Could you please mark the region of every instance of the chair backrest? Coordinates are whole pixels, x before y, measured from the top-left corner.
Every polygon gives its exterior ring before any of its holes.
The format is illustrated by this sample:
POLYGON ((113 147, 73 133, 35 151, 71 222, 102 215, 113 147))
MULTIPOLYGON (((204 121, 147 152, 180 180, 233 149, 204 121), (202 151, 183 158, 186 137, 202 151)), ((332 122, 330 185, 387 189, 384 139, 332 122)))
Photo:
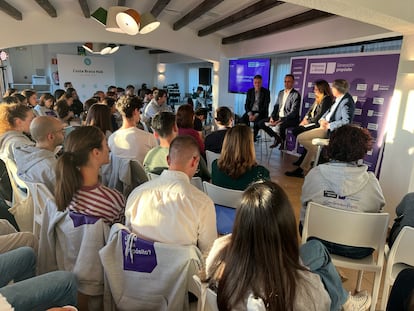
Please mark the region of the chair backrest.
POLYGON ((207 167, 209 172, 211 173, 212 171, 212 165, 213 161, 219 158, 221 154, 219 153, 215 153, 209 150, 204 151, 206 152, 207 167))
POLYGON ((204 191, 213 201, 216 204, 222 205, 227 207, 238 208, 240 205, 243 191, 224 188, 204 181, 203 183, 204 191))
POLYGON ((110 156, 110 163, 104 166, 102 166, 101 170, 102 184, 106 186, 117 190, 124 194, 126 198, 134 188, 147 181, 148 181, 148 177, 141 163, 136 160, 118 157, 112 153, 110 156))
POLYGON ((404 226, 398 235, 392 247, 388 256, 388 263, 396 264, 397 263, 403 263, 414 267, 414 252, 412 248, 413 243, 414 239, 414 227, 404 226))
POLYGON ((39 231, 40 233, 39 227, 42 223, 43 213, 45 209, 48 200, 54 200, 54 195, 50 191, 45 184, 41 183, 35 183, 25 182, 30 192, 32 198, 34 214, 33 231, 34 234, 39 237, 39 231))
POLYGON ((188 281, 196 271, 200 269, 202 257, 201 252, 193 245, 188 246, 172 245, 144 240, 139 238, 124 226, 120 224, 114 224, 111 229, 110 237, 106 246, 99 252, 114 302, 119 310, 189 310, 187 293, 188 281))
POLYGON ((389 213, 367 213, 350 211, 333 208, 312 202, 308 202, 302 235, 302 243, 305 243, 309 237, 316 237, 331 242, 349 246, 374 248, 383 254, 384 250, 386 233, 387 233, 389 213))
POLYGON ((193 275, 193 281, 195 285, 197 288, 197 293, 195 293, 198 299, 197 306, 197 311, 218 311, 217 302, 217 295, 213 290, 209 288, 207 283, 202 283, 198 275, 193 275))

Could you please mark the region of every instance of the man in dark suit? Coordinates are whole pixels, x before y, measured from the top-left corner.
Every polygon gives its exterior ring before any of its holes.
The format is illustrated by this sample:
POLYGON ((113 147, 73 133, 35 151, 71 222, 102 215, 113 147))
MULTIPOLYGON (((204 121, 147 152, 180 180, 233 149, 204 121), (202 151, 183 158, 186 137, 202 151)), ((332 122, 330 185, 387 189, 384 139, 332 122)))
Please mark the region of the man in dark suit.
POLYGON ((285 88, 279 92, 277 100, 270 118, 261 120, 258 124, 259 128, 262 129, 271 136, 275 138, 275 142, 269 148, 274 148, 285 141, 286 137, 286 129, 289 127, 294 127, 298 126, 300 120, 299 117, 299 113, 301 98, 301 94, 293 88, 294 82, 294 76, 291 74, 286 74, 284 81, 285 88), (270 126, 277 126, 277 132, 274 132, 270 127, 265 124, 268 122, 270 126))
POLYGON ((257 134, 259 130, 258 123, 263 119, 267 119, 270 100, 270 93, 268 89, 262 87, 262 79, 261 75, 255 75, 253 81, 254 87, 248 90, 246 98, 245 107, 245 113, 242 118, 242 123, 245 123, 246 125, 250 125, 250 121, 254 123, 254 140, 256 141, 257 134))

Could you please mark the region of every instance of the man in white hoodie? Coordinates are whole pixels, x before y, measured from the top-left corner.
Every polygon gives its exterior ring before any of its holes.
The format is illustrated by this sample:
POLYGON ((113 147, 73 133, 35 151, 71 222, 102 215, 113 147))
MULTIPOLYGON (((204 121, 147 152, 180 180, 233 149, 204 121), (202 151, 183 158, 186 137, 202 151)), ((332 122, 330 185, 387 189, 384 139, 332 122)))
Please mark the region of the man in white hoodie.
POLYGON ((29 145, 17 147, 14 151, 14 155, 18 170, 18 176, 24 181, 34 183, 44 183, 53 195, 54 191, 54 187, 56 182, 55 169, 57 161, 55 153, 55 148, 63 144, 64 136, 64 125, 56 118, 49 116, 40 116, 35 118, 30 125, 30 131, 32 138, 36 141, 36 145, 34 146, 29 145))

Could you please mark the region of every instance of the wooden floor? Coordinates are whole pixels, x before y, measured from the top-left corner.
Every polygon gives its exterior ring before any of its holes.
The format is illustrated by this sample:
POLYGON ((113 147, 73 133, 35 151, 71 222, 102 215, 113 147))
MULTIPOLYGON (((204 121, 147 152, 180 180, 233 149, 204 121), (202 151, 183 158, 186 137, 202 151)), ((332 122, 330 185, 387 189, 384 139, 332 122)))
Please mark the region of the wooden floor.
MULTIPOLYGON (((296 167, 291 164, 297 159, 297 157, 281 151, 277 148, 271 150, 268 146, 273 142, 265 141, 260 141, 255 144, 257 160, 260 164, 268 168, 270 172, 271 180, 279 184, 286 192, 294 210, 297 221, 299 221, 299 214, 301 205, 300 201, 301 191, 304 179, 295 177, 289 177, 284 174, 286 171, 295 169, 296 167)), ((347 291, 353 292, 357 282, 357 271, 344 269, 341 269, 341 273, 349 279, 342 283, 344 287, 347 291)), ((370 293, 372 291, 373 283, 373 273, 367 273, 364 273, 362 285, 362 290, 366 290, 370 293)), ((379 298, 377 304, 377 309, 380 306, 382 294, 382 285, 379 292, 379 298)))

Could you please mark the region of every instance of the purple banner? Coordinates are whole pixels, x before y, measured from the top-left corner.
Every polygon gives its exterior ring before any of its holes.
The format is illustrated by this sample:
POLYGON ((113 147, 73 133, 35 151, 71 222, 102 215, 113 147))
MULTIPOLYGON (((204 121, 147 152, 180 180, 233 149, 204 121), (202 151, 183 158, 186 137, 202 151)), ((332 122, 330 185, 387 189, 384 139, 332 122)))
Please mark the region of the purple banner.
POLYGON ((151 273, 157 265, 157 259, 154 247, 154 242, 151 242, 137 238, 131 243, 127 243, 129 239, 130 235, 126 230, 122 230, 122 249, 124 256, 124 270, 134 271, 139 272, 151 273), (128 253, 125 252, 126 248, 128 248, 128 253))
POLYGON ((350 88, 349 92, 353 97, 356 104, 353 123, 368 129, 375 141, 373 150, 368 153, 364 160, 369 167, 370 171, 380 172, 375 168, 380 166, 378 160, 383 144, 386 124, 386 117, 390 108, 391 100, 393 94, 398 66, 399 60, 399 54, 385 54, 379 55, 366 53, 366 54, 343 56, 332 56, 314 57, 291 59, 292 69, 307 60, 306 71, 304 69, 301 116, 302 118, 314 101, 313 84, 316 80, 323 79, 327 81, 331 84, 336 79, 345 79, 350 83, 350 88))

